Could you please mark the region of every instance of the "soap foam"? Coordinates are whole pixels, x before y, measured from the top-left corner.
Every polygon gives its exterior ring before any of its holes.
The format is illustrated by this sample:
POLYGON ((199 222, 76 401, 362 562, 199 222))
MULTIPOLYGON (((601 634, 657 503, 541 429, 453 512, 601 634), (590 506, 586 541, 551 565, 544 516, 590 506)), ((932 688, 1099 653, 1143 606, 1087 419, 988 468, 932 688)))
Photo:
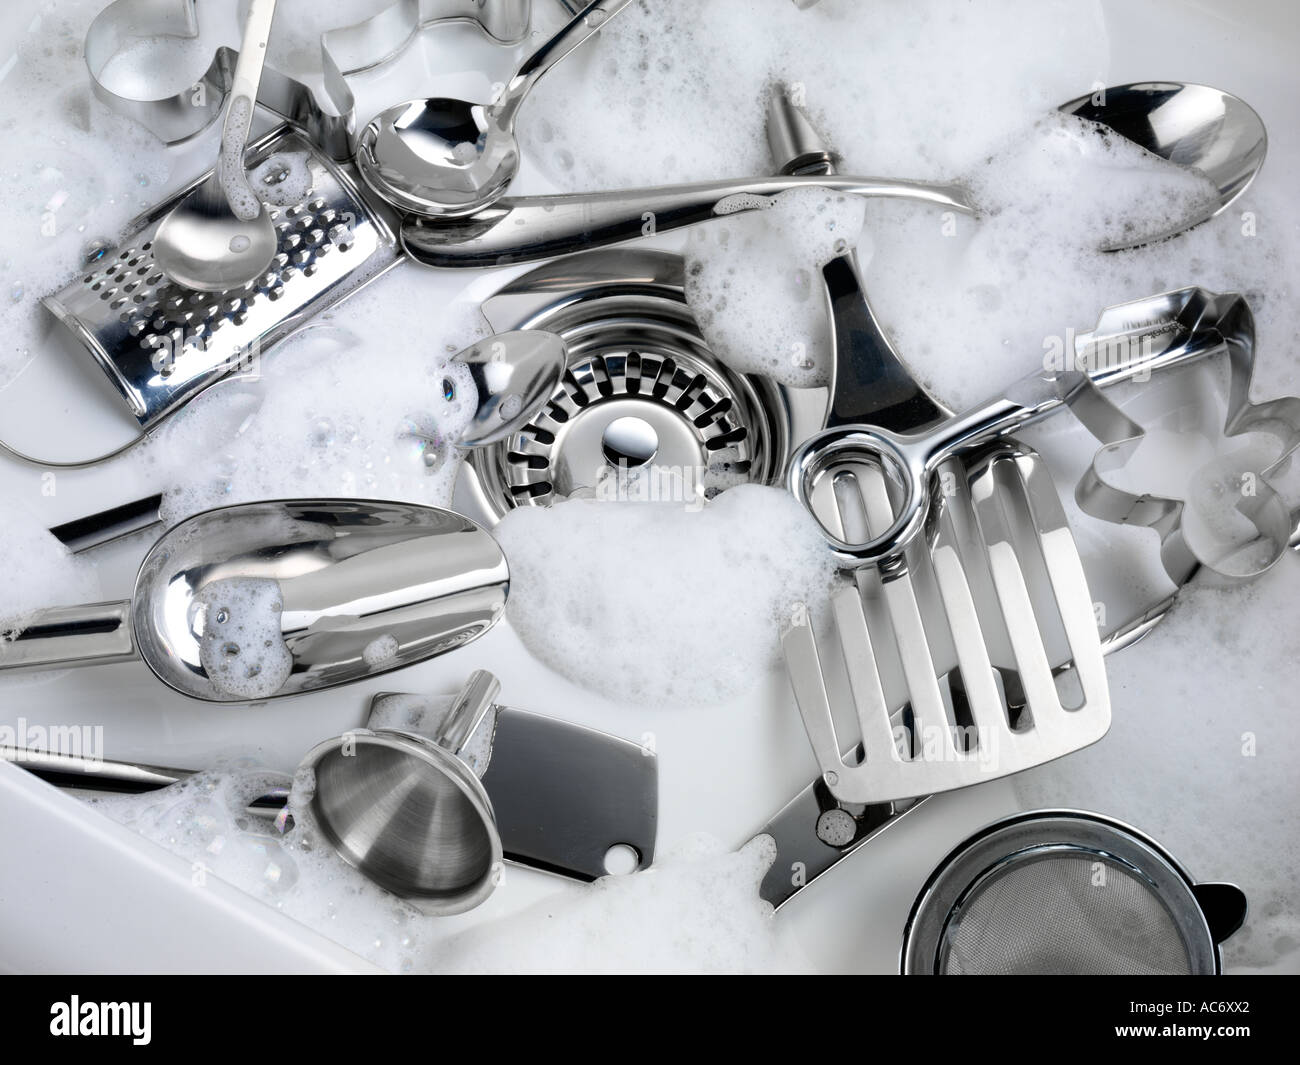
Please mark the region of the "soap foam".
POLYGON ((165 486, 162 516, 169 524, 214 506, 265 499, 304 497, 387 498, 440 506, 449 506, 461 457, 455 443, 477 410, 478 395, 469 369, 452 356, 487 331, 476 309, 460 305, 425 323, 430 342, 412 343, 405 323, 393 324, 392 305, 414 305, 399 268, 350 298, 345 308, 323 316, 260 360, 260 377, 232 378, 204 392, 164 425, 129 460, 152 468, 165 486))
POLYGON ((384 634, 369 642, 363 649, 363 661, 372 668, 382 666, 392 661, 396 656, 400 648, 400 644, 396 637, 390 634, 384 634))
POLYGON ((1086 91, 1103 73, 1110 48, 1101 3, 1069 0, 1005 0, 996 4, 954 4, 947 0, 912 0, 905 8, 855 0, 826 0, 803 12, 788 0, 657 0, 652 4, 632 4, 536 86, 521 112, 518 132, 527 162, 567 190, 628 187, 771 173, 761 89, 776 82, 791 83, 843 159, 842 172, 949 180, 1050 109, 1086 91))
POLYGON ((712 352, 738 372, 766 374, 791 387, 811 387, 828 383, 831 357, 830 327, 820 270, 825 263, 857 245, 864 216, 863 198, 814 188, 787 191, 770 201, 771 207, 693 229, 686 254, 686 296, 712 352))
POLYGON ((812 970, 780 921, 773 919, 771 905, 758 898, 758 887, 776 855, 771 838, 759 836, 732 854, 725 851, 717 840, 698 834, 657 858, 652 870, 631 875, 606 877, 587 887, 576 887, 509 918, 465 931, 447 941, 438 964, 439 971, 473 973, 596 973, 619 974, 800 973, 812 970))
POLYGON ((294 206, 307 200, 313 189, 314 179, 311 168, 309 155, 305 152, 283 152, 274 154, 248 172, 248 183, 264 202, 278 206, 294 206))
POLYGON ((680 504, 570 500, 547 509, 523 507, 508 513, 496 531, 511 566, 512 588, 506 611, 512 626, 532 652, 564 676, 612 698, 640 703, 694 706, 719 702, 750 688, 779 663, 778 624, 800 600, 816 610, 825 601, 833 573, 831 557, 812 517, 782 488, 740 484, 700 509, 680 504))
POLYGON ((5 562, 0 568, 0 640, 7 639, 28 624, 35 611, 54 606, 96 602, 102 598, 97 573, 92 562, 85 557, 74 555, 48 531, 47 523, 39 512, 10 499, 5 502, 4 520, 0 528, 0 556, 5 562))
POLYGON ((244 164, 244 158, 247 141, 246 131, 252 117, 252 103, 247 96, 238 96, 229 102, 224 128, 239 131, 241 135, 229 138, 223 133, 216 173, 227 201, 236 218, 246 222, 258 218, 262 210, 262 204, 258 196, 250 186, 244 164))
POLYGON ((567 884, 555 900, 457 936, 447 919, 427 916, 372 883, 342 859, 321 834, 309 809, 316 782, 310 770, 299 770, 293 777, 289 803, 292 819, 285 831, 245 810, 249 802, 287 780, 245 760, 219 766, 162 790, 137 796, 104 796, 87 800, 95 809, 192 863, 191 881, 201 886, 209 875, 227 882, 390 972, 493 971, 782 972, 807 970, 809 966, 756 891, 776 852, 770 839, 762 836, 730 855, 711 837, 693 837, 658 859, 652 871, 604 878, 589 885, 567 884))
POLYGON ((169 157, 157 140, 142 127, 109 111, 91 92, 80 45, 87 26, 103 4, 100 0, 76 0, 56 6, 44 5, 37 19, 7 9, 7 25, 13 28, 13 65, 4 76, 4 106, 0 114, 0 136, 13 147, 0 167, 0 198, 5 206, 5 236, 0 263, 0 388, 9 382, 41 348, 52 319, 39 303, 40 297, 64 287, 98 249, 115 247, 128 220, 159 200, 170 171, 169 157))
POLYGON ((198 591, 191 606, 191 624, 200 640, 200 662, 211 683, 222 694, 252 699, 269 697, 279 692, 292 672, 293 658, 283 639, 281 625, 283 598, 278 580, 263 578, 227 578, 209 582, 198 591))

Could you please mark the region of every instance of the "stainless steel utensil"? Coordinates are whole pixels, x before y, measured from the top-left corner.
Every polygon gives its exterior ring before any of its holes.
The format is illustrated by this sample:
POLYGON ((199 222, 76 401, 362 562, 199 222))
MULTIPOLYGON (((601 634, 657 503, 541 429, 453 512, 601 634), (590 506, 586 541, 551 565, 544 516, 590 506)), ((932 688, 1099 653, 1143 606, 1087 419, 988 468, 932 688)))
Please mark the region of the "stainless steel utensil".
POLYGON ((248 702, 341 685, 439 655, 474 640, 500 619, 509 582, 506 560, 492 536, 470 520, 446 510, 401 503, 310 499, 244 504, 203 512, 171 528, 150 550, 139 571, 132 600, 43 610, 12 640, 0 644, 0 669, 49 669, 143 659, 160 680, 187 696, 215 702, 248 702), (271 674, 243 673, 265 662, 284 669, 283 681, 269 691, 271 674))
POLYGON ((1264 162, 1268 137, 1261 117, 1243 101, 1229 93, 1206 86, 1176 82, 1143 82, 1104 88, 1060 105, 1060 111, 1102 124, 1155 155, 1204 174, 1217 188, 1217 196, 1201 215, 1181 221, 1167 229, 1136 237, 1102 250, 1119 251, 1172 237, 1220 213, 1247 188, 1264 162))
MULTIPOLYGON (((950 485, 932 547, 896 557, 885 573, 861 574, 834 596, 834 615, 863 744, 846 759, 836 731, 817 644, 806 610, 796 612, 781 638, 798 705, 831 795, 843 803, 892 802, 1009 773, 1069 752, 1102 736, 1109 725, 1109 701, 1090 596, 1051 477, 1035 455, 1012 445, 944 469, 950 485), (1081 689, 1079 705, 1066 713, 1048 658, 1045 633, 1063 627, 1071 677, 1081 689), (1016 535, 1015 523, 1027 520, 1039 537, 1016 535)), ((916 384, 883 332, 863 293, 856 263, 850 253, 829 262, 824 270, 834 325, 835 359, 827 425, 834 426, 859 419, 903 433, 946 423, 947 413, 916 384)), ((878 469, 854 454, 827 463, 821 484, 810 478, 805 505, 842 540, 845 525, 879 529, 894 521, 894 502, 878 469)), ((831 170, 834 162, 809 121, 781 92, 773 95, 769 111, 769 141, 774 154, 805 170, 831 170)), ((843 812, 838 832, 845 843, 857 832, 855 819, 843 812)))
MULTIPOLYGON (((926 553, 915 546, 884 571, 857 571, 856 583, 870 587, 871 597, 860 597, 850 588, 837 596, 835 616, 849 640, 856 688, 879 697, 859 632, 879 633, 887 648, 897 630, 911 634, 909 675, 901 662, 884 655, 891 713, 882 727, 889 739, 917 736, 917 724, 909 699, 909 678, 914 675, 933 708, 936 684, 942 700, 941 728, 951 705, 963 731, 972 723, 968 696, 952 641, 934 626, 934 610, 942 605, 932 579, 922 582, 919 599, 912 572, 914 562, 927 571, 926 553), (927 648, 934 659, 927 668, 917 650, 927 648), (927 602, 932 613, 922 616, 921 603, 927 602), (887 598, 884 581, 893 586, 887 598)), ((833 387, 826 418, 828 426, 869 420, 898 431, 937 423, 949 414, 912 379, 869 308, 853 259, 846 254, 828 263, 823 272, 834 323, 833 387)), ((779 854, 760 887, 762 897, 777 907, 923 801, 911 798, 868 804, 839 801, 821 777, 784 807, 761 831, 775 840, 779 854)), ((789 168, 814 173, 832 166, 832 154, 802 112, 777 92, 770 104, 768 135, 775 160, 789 168)), ((1008 638, 995 623, 986 630, 993 643, 997 685, 1008 721, 1023 714, 1027 704, 1008 638)), ((1173 598, 1109 627, 1100 646, 1106 654, 1136 642, 1158 623, 1173 598)), ((815 488, 813 499, 819 519, 839 525, 841 502, 854 503, 854 482, 842 483, 838 498, 833 475, 815 488)), ((946 469, 954 485, 982 484, 984 494, 998 489, 1009 503, 1024 493, 1014 483, 995 484, 986 459, 983 470, 972 466, 973 481, 960 461, 946 469)), ((844 468, 875 490, 851 509, 873 502, 880 522, 889 523, 893 515, 877 471, 850 461, 844 468)), ((1039 484, 1047 474, 1036 455, 1007 441, 998 446, 1004 466, 1009 458, 1039 484)), ((1070 649, 1057 637, 1048 649, 1053 678, 1073 672, 1070 649)), ((980 603, 996 611, 999 603, 982 563, 967 574, 983 587, 980 603)), ((825 726, 826 692, 820 672, 808 678, 818 707, 814 728, 825 726)), ((1125 315, 1116 308, 1117 329, 1151 319, 1147 314, 1125 315)), ((840 748, 830 765, 838 783, 844 755, 854 759, 857 752, 840 748)), ((963 741, 961 756, 969 760, 973 754, 963 741)), ((1199 337, 1201 344, 1212 341, 1208 330, 1199 337)), ((937 542, 946 550, 953 546, 950 539, 937 542)), ((1007 567, 1007 578, 1016 578, 1015 567, 1007 567)), ((1054 496, 1043 501, 1059 510, 1054 496)), ((1117 330, 1100 330, 1102 338, 1117 330)), ((1025 514, 1023 502, 1013 509, 1025 514)), ((1020 641, 1028 646, 1027 630, 1020 641)))
MULTIPOLYGON (((612 852, 633 851, 636 869, 648 868, 654 859, 657 814, 657 757, 641 745, 581 726, 494 704, 499 685, 493 675, 477 670, 451 707, 419 694, 380 693, 373 698, 367 729, 347 732, 316 747, 302 762, 316 773, 311 808, 323 825, 325 838, 365 874, 430 913, 456 913, 480 902, 501 877, 495 862, 506 861, 588 882, 608 874, 612 852), (402 796, 399 821, 393 796, 402 796)), ((79 794, 144 793, 193 776, 194 771, 0 747, 0 760, 12 761, 45 780, 79 794)), ((269 789, 250 804, 247 812, 287 826, 288 779, 282 787, 269 789)))
POLYGON ((225 111, 216 170, 162 219, 155 235, 153 253, 159 267, 174 283, 203 292, 222 292, 245 286, 267 271, 277 250, 277 230, 267 207, 249 183, 243 164, 277 0, 249 0, 242 42, 225 111))
POLYGON ((866 177, 823 177, 815 175, 738 179, 607 192, 504 198, 466 218, 441 220, 411 217, 402 224, 401 237, 404 249, 416 261, 432 267, 481 267, 535 261, 675 230, 722 216, 769 207, 771 198, 793 188, 814 186, 866 196, 910 200, 967 214, 976 210, 967 190, 955 185, 866 177))
POLYGON ((323 741, 306 754, 301 765, 314 775, 309 803, 312 821, 342 858, 380 886, 432 914, 454 914, 474 908, 491 894, 500 878, 503 849, 491 802, 476 772, 460 755, 492 706, 500 685, 490 673, 476 671, 438 729, 430 737, 396 730, 357 730, 323 741))
POLYGON ((545 506, 599 484, 604 470, 618 475, 617 465, 630 456, 618 431, 630 425, 658 445, 648 465, 635 468, 649 480, 660 474, 693 498, 697 487, 710 494, 740 482, 770 484, 782 481, 791 440, 800 440, 821 427, 825 406, 824 389, 790 389, 763 375, 736 374, 710 351, 686 302, 684 263, 680 256, 641 245, 597 250, 539 266, 515 278, 482 302, 482 312, 492 329, 550 329, 566 338, 570 362, 560 383, 530 421, 496 445, 471 451, 462 485, 486 514, 497 519, 516 506, 545 506))
MULTIPOLYGON (((169 283, 153 255, 158 221, 186 198, 188 189, 131 222, 124 243, 95 257, 67 287, 42 301, 67 329, 78 346, 98 364, 125 401, 131 418, 145 433, 206 388, 227 376, 256 371, 259 359, 278 342, 400 261, 391 227, 361 195, 348 172, 332 163, 290 127, 280 127, 259 140, 250 150, 250 162, 257 166, 279 156, 298 157, 309 170, 312 189, 301 201, 273 209, 279 246, 267 275, 248 286, 217 295, 201 294, 169 283)), ((33 461, 58 465, 62 456, 37 457, 33 461)))
POLYGON ((1220 944, 1244 925, 1248 903, 1242 890, 1231 883, 1197 883, 1158 843, 1128 825, 1100 815, 1070 810, 1042 810, 1013 815, 983 828, 951 851, 930 876, 913 906, 905 928, 900 968, 904 974, 1007 975, 1218 975, 1221 970, 1220 944))
POLYGON ((376 193, 403 210, 424 217, 463 217, 495 202, 503 195, 519 169, 520 157, 514 127, 520 106, 537 81, 625 7, 630 0, 593 0, 522 64, 496 100, 487 105, 454 98, 415 99, 384 110, 368 124, 359 139, 355 158, 361 175, 376 193))
POLYGON ((478 394, 478 404, 473 418, 454 443, 462 449, 481 447, 502 440, 515 432, 532 418, 558 385, 566 365, 567 349, 565 341, 555 333, 538 330, 521 330, 497 334, 477 343, 457 354, 456 360, 468 366, 478 394))
MULTIPOLYGON (((180 143, 204 129, 216 118, 231 90, 241 36, 237 22, 237 5, 204 3, 201 8, 191 0, 113 0, 90 22, 83 48, 93 93, 107 106, 146 127, 166 144, 180 143), (173 70, 144 70, 127 85, 105 76, 116 56, 141 38, 165 36, 209 47, 211 59, 200 77, 176 90, 173 70)), ((396 0, 361 22, 325 32, 319 39, 319 68, 300 81, 269 66, 263 71, 257 103, 296 125, 324 153, 334 160, 351 159, 356 122, 355 101, 346 76, 379 67, 399 57, 422 31, 444 22, 471 22, 501 46, 519 44, 529 31, 532 0, 396 0)))
MULTIPOLYGON (((933 480, 943 464, 1005 437, 1057 411, 1088 382, 1099 388, 1204 356, 1206 349, 1203 334, 1197 343, 1188 343, 1188 328, 1169 315, 1101 336, 1104 326, 1076 338, 1080 346, 1072 365, 1064 369, 1046 368, 1032 373, 998 395, 923 431, 902 433, 866 423, 828 428, 799 445, 792 456, 789 475, 790 490, 811 510, 811 493, 817 480, 829 469, 851 459, 879 466, 898 493, 893 520, 886 529, 866 539, 847 540, 822 529, 837 559, 846 567, 880 566, 899 554, 926 526, 933 494, 933 480)), ((1103 313, 1103 323, 1122 315, 1116 308, 1103 313)))
MULTIPOLYGON (((402 244, 412 259, 434 267, 488 266, 531 261, 621 242, 702 222, 724 213, 765 206, 763 200, 790 187, 735 182, 595 194, 501 199, 493 206, 460 221, 412 218, 402 224, 402 244)), ((1103 250, 1123 250, 1183 231, 1219 213, 1243 191, 1263 161, 1266 145, 1262 121, 1243 101, 1209 87, 1174 83, 1148 83, 1107 89, 1062 105, 1062 109, 1105 125, 1175 163, 1203 169, 1221 193, 1198 214, 1160 234, 1146 234, 1103 250)), ((873 179, 814 179, 803 182, 864 195, 911 199, 967 214, 979 211, 968 190, 959 185, 873 179)))
MULTIPOLYGON (((859 744, 840 736, 812 621, 806 609, 797 611, 781 631, 782 648, 797 704, 829 793, 842 803, 880 803, 922 796, 1009 775, 1078 750, 1102 738, 1110 725, 1110 701, 1093 602, 1065 514, 1050 475, 1037 456, 1014 447, 966 460, 963 477, 946 496, 929 551, 913 551, 904 576, 862 574, 833 596, 835 628, 847 673, 859 744), (891 698, 885 674, 895 655, 907 696, 891 698)), ((841 498, 862 501, 866 529, 881 528, 892 519, 891 501, 881 481, 842 472, 841 498)))
POLYGON ((1075 498, 1084 513, 1114 523, 1142 525, 1153 529, 1160 535, 1162 564, 1175 586, 1182 587, 1189 575, 1203 567, 1228 580, 1250 579, 1263 573, 1280 560, 1295 535, 1297 520, 1267 479, 1285 465, 1300 444, 1300 397, 1282 397, 1258 403, 1251 401, 1256 339, 1253 313, 1243 297, 1235 293, 1217 294, 1198 288, 1187 288, 1117 307, 1099 324, 1098 332, 1122 330, 1127 321, 1173 319, 1192 329, 1206 347, 1227 352, 1229 381, 1224 431, 1228 437, 1257 433, 1273 436, 1279 446, 1267 466, 1254 472, 1249 492, 1239 492, 1234 509, 1247 520, 1240 536, 1194 541, 1183 533, 1184 500, 1147 492, 1138 493, 1116 487, 1104 474, 1124 465, 1138 449, 1146 431, 1089 383, 1071 402, 1072 411, 1102 445, 1075 490, 1075 498))

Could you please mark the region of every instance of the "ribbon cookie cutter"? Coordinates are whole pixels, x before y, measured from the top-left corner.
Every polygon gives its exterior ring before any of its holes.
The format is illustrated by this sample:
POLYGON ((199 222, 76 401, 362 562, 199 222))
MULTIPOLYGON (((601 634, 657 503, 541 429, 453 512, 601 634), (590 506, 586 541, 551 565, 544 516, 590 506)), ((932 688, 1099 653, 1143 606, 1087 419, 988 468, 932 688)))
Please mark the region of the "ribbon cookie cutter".
MULTIPOLYGON (((231 87, 240 39, 236 0, 204 0, 201 17, 198 0, 114 0, 91 22, 84 41, 84 54, 94 94, 111 109, 144 125, 167 145, 182 142, 207 128, 221 113, 223 100, 231 87), (111 66, 115 58, 136 42, 158 36, 212 43, 212 58, 193 84, 174 92, 127 94, 112 88, 111 66)), ((400 0, 367 20, 321 34, 319 87, 265 66, 256 102, 299 127, 333 159, 349 159, 355 123, 355 100, 345 78, 379 66, 399 56, 420 32, 437 23, 474 22, 493 40, 502 45, 516 45, 528 35, 533 0, 400 0)))
POLYGON ((1099 346, 1131 329, 1132 321, 1169 321, 1179 330, 1186 330, 1207 355, 1221 350, 1227 353, 1229 370, 1228 406, 1224 424, 1224 437, 1231 438, 1257 433, 1271 436, 1279 442, 1279 451, 1241 493, 1234 508, 1254 526, 1255 538, 1214 552, 1188 539, 1183 525, 1187 499, 1118 488, 1106 475, 1126 465, 1141 445, 1147 431, 1111 401, 1086 374, 1078 374, 1069 401, 1073 414, 1102 445, 1075 488, 1076 502, 1086 514, 1111 523, 1144 526, 1155 530, 1160 536, 1162 565, 1175 585, 1181 588, 1200 567, 1231 581, 1254 579, 1272 567, 1285 553, 1296 531, 1296 516, 1268 481, 1300 446, 1300 397, 1285 397, 1259 403, 1250 401, 1256 334, 1253 314, 1245 298, 1238 293, 1216 294, 1195 286, 1109 308, 1086 341, 1099 346))

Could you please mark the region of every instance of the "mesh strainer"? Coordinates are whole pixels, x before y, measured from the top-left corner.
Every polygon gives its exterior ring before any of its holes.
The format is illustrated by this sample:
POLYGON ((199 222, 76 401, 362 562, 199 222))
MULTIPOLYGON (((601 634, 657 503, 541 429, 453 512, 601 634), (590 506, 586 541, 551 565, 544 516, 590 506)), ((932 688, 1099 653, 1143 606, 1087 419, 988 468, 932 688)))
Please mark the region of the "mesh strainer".
POLYGON ((1234 884, 1195 884, 1184 870, 1152 840, 1121 822, 1078 811, 1048 810, 1018 815, 990 824, 951 852, 931 875, 913 907, 904 936, 902 967, 906 974, 997 975, 1211 975, 1220 972, 1219 944, 1243 924, 1246 908, 1245 896, 1234 884))

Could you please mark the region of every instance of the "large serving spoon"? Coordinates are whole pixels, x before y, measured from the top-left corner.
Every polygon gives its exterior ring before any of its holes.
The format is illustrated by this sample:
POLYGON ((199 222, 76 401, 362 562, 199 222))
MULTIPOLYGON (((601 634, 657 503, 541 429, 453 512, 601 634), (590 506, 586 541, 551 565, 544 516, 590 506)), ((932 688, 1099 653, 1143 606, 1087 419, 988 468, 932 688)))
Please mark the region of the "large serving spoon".
POLYGON ((597 0, 586 5, 572 20, 522 64, 496 100, 488 106, 456 98, 431 98, 408 101, 385 110, 367 125, 359 139, 355 158, 361 175, 376 193, 405 211, 428 217, 464 217, 493 203, 503 195, 519 169, 520 157, 514 126, 520 106, 537 81, 625 7, 630 0, 597 0))
POLYGON ((1105 252, 1125 250, 1175 236, 1219 214, 1248 187, 1262 165, 1267 151, 1267 133, 1261 117, 1237 96, 1207 86, 1174 82, 1142 82, 1110 87, 1062 104, 1059 110, 1107 127, 1151 153, 1170 162, 1200 172, 1215 186, 1216 194, 1199 212, 1165 229, 1102 248, 1105 252))
MULTIPOLYGON (((608 192, 506 198, 462 220, 420 216, 416 210, 401 226, 403 249, 417 262, 437 268, 469 268, 537 261, 668 232, 725 215, 768 207, 775 196, 801 185, 814 185, 867 197, 906 199, 965 214, 979 214, 978 202, 962 185, 883 178, 824 175, 803 171, 779 178, 753 178, 608 192)), ((1267 139, 1262 119, 1238 97, 1206 86, 1161 82, 1112 87, 1061 105, 1061 110, 1103 125, 1170 162, 1202 171, 1215 185, 1218 194, 1199 205, 1197 212, 1162 232, 1141 235, 1099 250, 1114 251, 1137 247, 1180 233, 1220 213, 1243 192, 1264 161, 1267 139)))
POLYGON ((495 624, 504 608, 508 585, 508 565, 495 539, 477 524, 448 510, 402 503, 330 499, 309 499, 244 504, 214 509, 189 518, 167 531, 148 553, 139 571, 132 600, 43 610, 12 639, 0 643, 0 671, 63 668, 143 659, 160 680, 185 695, 214 702, 248 702, 338 686, 431 658, 472 641, 495 624), (234 669, 288 655, 283 678, 273 689, 247 694, 258 678, 240 674, 233 683, 213 668, 214 656, 234 669), (254 585, 273 594, 260 611, 249 609, 242 588, 254 585))
POLYGON ((257 99, 276 0, 250 0, 244 32, 224 115, 219 158, 215 170, 161 221, 153 239, 153 255, 160 268, 175 284, 202 291, 220 292, 245 286, 267 270, 277 250, 277 236, 269 211, 248 183, 243 158, 257 99))

